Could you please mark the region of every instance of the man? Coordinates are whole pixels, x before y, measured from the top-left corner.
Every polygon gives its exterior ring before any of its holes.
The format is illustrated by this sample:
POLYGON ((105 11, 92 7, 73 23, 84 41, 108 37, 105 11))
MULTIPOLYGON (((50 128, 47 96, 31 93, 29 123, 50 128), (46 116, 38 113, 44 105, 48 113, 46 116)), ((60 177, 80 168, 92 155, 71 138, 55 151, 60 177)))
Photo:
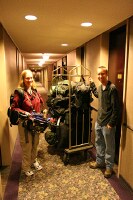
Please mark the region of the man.
POLYGON ((93 81, 91 77, 90 80, 90 86, 95 97, 98 98, 99 103, 98 107, 98 111, 97 120, 95 124, 95 136, 96 156, 96 161, 90 162, 90 168, 94 168, 93 169, 106 167, 106 169, 104 173, 104 177, 107 178, 111 177, 113 171, 115 152, 115 138, 116 126, 118 118, 119 106, 119 102, 118 93, 116 88, 115 85, 108 80, 108 71, 106 67, 102 66, 100 66, 97 71, 98 73, 98 79, 101 83, 101 85, 97 89, 94 82, 93 81))

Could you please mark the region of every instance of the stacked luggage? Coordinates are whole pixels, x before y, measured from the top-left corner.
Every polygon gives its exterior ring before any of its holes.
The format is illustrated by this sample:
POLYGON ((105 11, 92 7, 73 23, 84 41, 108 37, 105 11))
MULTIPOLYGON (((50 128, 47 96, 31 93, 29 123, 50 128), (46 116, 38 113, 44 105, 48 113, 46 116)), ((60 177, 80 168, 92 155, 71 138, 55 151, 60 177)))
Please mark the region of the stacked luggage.
POLYGON ((62 80, 57 76, 54 81, 50 89, 50 92, 48 96, 47 105, 49 109, 49 113, 51 118, 50 128, 45 134, 45 138, 47 142, 51 145, 56 145, 57 148, 68 148, 70 139, 71 141, 71 146, 77 145, 83 143, 87 143, 89 139, 90 135, 89 133, 91 124, 90 115, 90 104, 93 100, 91 94, 90 86, 85 84, 85 82, 81 80, 80 82, 75 82, 66 80, 62 80), (69 134, 70 128, 71 130, 71 140, 69 135, 69 134), (54 139, 52 140, 52 135, 54 139), (71 118, 71 122, 69 121, 71 118))

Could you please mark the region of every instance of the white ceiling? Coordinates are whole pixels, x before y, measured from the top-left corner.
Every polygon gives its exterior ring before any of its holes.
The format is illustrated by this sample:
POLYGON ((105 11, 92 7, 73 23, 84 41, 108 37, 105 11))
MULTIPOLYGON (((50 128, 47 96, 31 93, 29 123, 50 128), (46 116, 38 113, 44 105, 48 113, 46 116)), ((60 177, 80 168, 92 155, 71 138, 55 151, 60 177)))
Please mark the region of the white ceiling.
POLYGON ((108 30, 118 24, 122 22, 133 15, 133 0, 109 0, 111 1, 103 0, 0 0, 0 21, 5 29, 8 33, 16 45, 23 54, 27 63, 32 65, 36 65, 42 57, 42 53, 51 53, 50 59, 45 63, 53 63, 68 53, 73 50, 100 34, 108 30), (37 16, 39 18, 35 21, 27 21, 24 17, 29 14, 37 16), (87 28, 79 26, 83 22, 91 22, 93 25, 87 28), (60 46, 63 43, 67 43, 70 45, 66 47, 60 46))

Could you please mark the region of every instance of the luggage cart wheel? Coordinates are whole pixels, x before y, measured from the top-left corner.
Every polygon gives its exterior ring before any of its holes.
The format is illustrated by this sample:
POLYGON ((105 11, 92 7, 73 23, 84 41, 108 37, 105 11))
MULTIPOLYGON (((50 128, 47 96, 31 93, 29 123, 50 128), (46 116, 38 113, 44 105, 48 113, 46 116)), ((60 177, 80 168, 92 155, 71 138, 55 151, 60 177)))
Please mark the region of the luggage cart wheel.
POLYGON ((69 162, 69 155, 66 153, 64 153, 63 157, 63 161, 66 166, 69 162))

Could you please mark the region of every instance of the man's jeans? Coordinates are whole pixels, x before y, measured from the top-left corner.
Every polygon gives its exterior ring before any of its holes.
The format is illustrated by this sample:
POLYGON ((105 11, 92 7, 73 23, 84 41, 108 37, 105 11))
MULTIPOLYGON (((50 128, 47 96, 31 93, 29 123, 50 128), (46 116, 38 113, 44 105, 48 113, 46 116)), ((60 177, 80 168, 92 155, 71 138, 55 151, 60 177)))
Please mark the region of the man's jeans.
POLYGON ((96 162, 100 164, 102 164, 106 163, 106 168, 110 168, 112 169, 114 164, 115 150, 115 137, 116 127, 111 127, 113 128, 109 129, 105 126, 101 127, 96 121, 95 126, 95 144, 97 153, 96 154, 96 162))

